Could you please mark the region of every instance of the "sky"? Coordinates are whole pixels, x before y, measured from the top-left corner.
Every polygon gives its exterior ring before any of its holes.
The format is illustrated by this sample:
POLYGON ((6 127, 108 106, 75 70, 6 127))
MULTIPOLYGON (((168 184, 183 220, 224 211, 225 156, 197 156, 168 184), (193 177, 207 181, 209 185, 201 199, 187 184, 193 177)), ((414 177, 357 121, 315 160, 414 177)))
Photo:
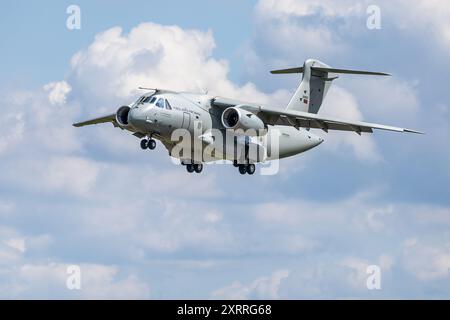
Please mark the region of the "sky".
POLYGON ((450 69, 450 2, 434 0, 356 1, 349 0, 165 1, 43 1, 37 2, 3 0, 0 5, 0 36, 1 46, 0 99, 2 111, 0 119, 0 299, 347 299, 450 298, 450 165, 450 126, 448 76, 450 69), (268 70, 300 66, 307 58, 317 58, 334 67, 389 72, 390 78, 343 76, 334 82, 320 113, 341 118, 387 124, 425 131, 426 135, 412 135, 375 131, 374 135, 314 131, 326 141, 309 152, 281 161, 278 175, 241 176, 231 165, 206 165, 201 175, 188 175, 183 167, 174 165, 161 143, 153 153, 141 151, 138 139, 108 124, 77 129, 71 123, 112 112, 139 97, 139 85, 197 92, 208 88, 210 93, 285 108, 300 80, 298 75, 272 76, 268 70), (67 29, 67 9, 72 3, 81 9, 81 29, 67 29), (380 268, 380 287, 371 291, 367 286, 369 266, 380 268), (373 4, 380 10, 380 29, 367 28, 373 4), (67 286, 72 265, 80 269, 80 288, 67 286))

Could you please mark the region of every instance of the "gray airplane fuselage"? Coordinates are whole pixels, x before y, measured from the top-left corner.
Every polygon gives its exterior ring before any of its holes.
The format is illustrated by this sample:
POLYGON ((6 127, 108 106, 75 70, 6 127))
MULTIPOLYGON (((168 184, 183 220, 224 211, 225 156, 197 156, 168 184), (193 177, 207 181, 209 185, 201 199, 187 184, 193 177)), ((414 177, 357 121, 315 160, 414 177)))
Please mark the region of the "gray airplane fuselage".
MULTIPOLYGON (((305 129, 279 125, 273 126, 266 126, 261 135, 251 137, 232 133, 232 139, 224 126, 222 120, 223 108, 217 106, 212 103, 213 97, 204 94, 178 93, 166 92, 168 93, 149 94, 130 106, 130 109, 126 116, 128 122, 135 132, 139 132, 143 135, 155 137, 162 141, 173 157, 180 158, 183 157, 171 151, 176 144, 172 140, 174 132, 178 129, 183 129, 200 142, 191 146, 199 148, 208 155, 208 159, 202 158, 206 162, 216 160, 237 160, 235 148, 228 145, 253 145, 258 149, 257 154, 249 159, 253 163, 289 157, 311 149, 322 143, 323 139, 305 129), (226 139, 217 139, 210 134, 212 130, 221 131, 226 139), (161 98, 164 102, 158 103, 161 98), (209 150, 215 150, 212 154, 209 150)), ((189 159, 189 156, 184 155, 185 160, 189 159)))

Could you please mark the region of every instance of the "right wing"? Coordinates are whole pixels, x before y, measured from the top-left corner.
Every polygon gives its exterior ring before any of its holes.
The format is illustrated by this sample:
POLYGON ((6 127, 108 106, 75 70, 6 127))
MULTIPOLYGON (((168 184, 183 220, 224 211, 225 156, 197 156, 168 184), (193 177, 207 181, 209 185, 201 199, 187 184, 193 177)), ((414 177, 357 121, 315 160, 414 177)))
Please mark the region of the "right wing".
POLYGON ((277 108, 263 106, 254 104, 250 104, 231 99, 215 97, 212 102, 214 105, 220 108, 234 107, 238 106, 255 114, 263 120, 267 125, 279 125, 292 126, 297 128, 301 127, 309 129, 310 128, 314 128, 321 129, 327 132, 329 130, 348 131, 352 131, 358 134, 365 133, 373 133, 373 129, 392 131, 396 132, 415 133, 422 134, 422 132, 409 129, 390 126, 359 121, 352 121, 344 120, 332 117, 292 110, 284 110, 277 108))
POLYGON ((110 122, 115 126, 113 127, 117 127, 119 126, 116 121, 116 113, 109 115, 92 119, 86 121, 73 124, 74 127, 80 127, 97 124, 106 123, 110 122))

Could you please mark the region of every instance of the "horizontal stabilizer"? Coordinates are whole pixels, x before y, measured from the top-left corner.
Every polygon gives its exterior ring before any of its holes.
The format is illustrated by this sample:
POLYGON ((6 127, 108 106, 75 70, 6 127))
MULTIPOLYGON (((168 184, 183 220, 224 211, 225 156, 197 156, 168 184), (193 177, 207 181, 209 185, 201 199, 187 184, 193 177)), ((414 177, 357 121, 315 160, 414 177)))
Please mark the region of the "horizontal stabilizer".
POLYGON ((303 73, 303 67, 299 67, 297 68, 292 68, 288 69, 276 70, 271 71, 272 74, 288 74, 303 73))
POLYGON ((311 67, 312 71, 313 70, 324 72, 342 74, 346 74, 365 75, 371 75, 386 76, 390 76, 390 74, 379 72, 364 71, 356 70, 339 69, 331 68, 315 67, 311 67))
MULTIPOLYGON (((311 67, 311 70, 316 71, 331 73, 342 74, 366 75, 388 76, 390 76, 390 74, 381 72, 376 72, 366 71, 356 70, 340 69, 321 67, 311 67)), ((304 69, 303 67, 300 67, 296 68, 291 68, 287 69, 275 70, 271 71, 272 74, 288 74, 303 73, 304 69)))

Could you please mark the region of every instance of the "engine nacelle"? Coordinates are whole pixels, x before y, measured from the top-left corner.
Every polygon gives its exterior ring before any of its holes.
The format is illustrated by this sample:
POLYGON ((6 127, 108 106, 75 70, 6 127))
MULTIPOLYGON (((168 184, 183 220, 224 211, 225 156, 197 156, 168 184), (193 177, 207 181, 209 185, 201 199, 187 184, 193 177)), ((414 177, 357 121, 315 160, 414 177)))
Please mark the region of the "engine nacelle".
POLYGON ((126 128, 130 126, 128 119, 129 113, 131 108, 128 106, 123 106, 119 108, 116 114, 116 121, 119 125, 121 127, 126 128))
POLYGON ((264 123, 258 116, 251 112, 240 108, 243 106, 237 106, 228 108, 222 113, 222 125, 227 129, 241 130, 245 131, 245 134, 251 136, 255 136, 264 134, 268 131, 264 123))

